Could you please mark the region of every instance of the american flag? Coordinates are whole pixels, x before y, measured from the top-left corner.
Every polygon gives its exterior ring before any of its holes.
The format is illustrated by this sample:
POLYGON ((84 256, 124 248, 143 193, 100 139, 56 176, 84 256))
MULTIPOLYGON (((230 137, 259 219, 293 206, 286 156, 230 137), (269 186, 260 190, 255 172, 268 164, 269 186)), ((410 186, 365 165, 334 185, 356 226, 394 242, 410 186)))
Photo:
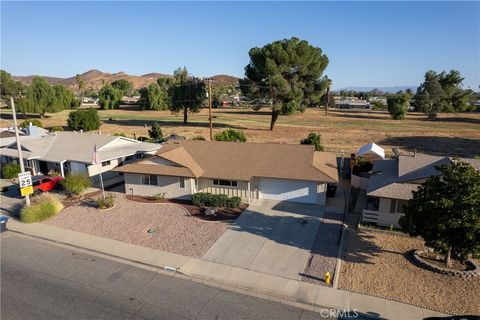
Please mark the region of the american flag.
POLYGON ((94 145, 94 147, 91 162, 92 160, 92 164, 97 165, 99 165, 99 159, 98 157, 96 145, 94 145))

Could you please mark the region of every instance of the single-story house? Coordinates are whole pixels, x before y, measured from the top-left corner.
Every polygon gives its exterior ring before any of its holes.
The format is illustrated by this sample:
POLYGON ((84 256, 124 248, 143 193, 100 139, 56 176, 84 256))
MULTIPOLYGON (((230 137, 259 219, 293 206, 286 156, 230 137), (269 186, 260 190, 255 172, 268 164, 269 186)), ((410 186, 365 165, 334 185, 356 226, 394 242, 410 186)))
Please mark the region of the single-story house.
POLYGON ((313 145, 300 145, 265 143, 246 143, 186 140, 164 145, 155 155, 115 169, 114 171, 123 173, 125 177, 125 190, 127 194, 150 196, 161 193, 167 198, 177 198, 190 199, 195 192, 206 192, 240 197, 248 203, 253 199, 271 199, 324 205, 326 200, 327 183, 338 184, 338 173, 335 153, 316 152, 313 145))
MULTIPOLYGON (((123 137, 89 133, 73 132, 55 132, 46 135, 38 136, 22 136, 20 140, 22 148, 25 167, 29 168, 33 174, 47 174, 53 171, 64 177, 67 173, 83 173, 91 177, 95 185, 99 180, 100 171, 105 180, 120 177, 119 173, 111 171, 115 167, 143 158, 147 154, 152 154, 159 150, 163 145, 143 142, 123 137), (92 157, 95 144, 100 165, 92 165, 92 157)), ((0 162, 4 164, 19 160, 16 142, 14 141, 10 144, 0 149, 0 162)))
POLYGON ((351 99, 347 99, 339 100, 335 101, 335 104, 336 108, 343 109, 370 109, 370 103, 364 100, 362 100, 357 98, 353 98, 351 99))
MULTIPOLYGON (((368 197, 366 207, 363 211, 362 216, 362 221, 388 227, 399 227, 398 223, 399 219, 404 213, 403 207, 413 196, 412 192, 417 190, 420 185, 428 178, 435 175, 440 175, 440 173, 435 167, 452 163, 453 159, 445 156, 435 156, 416 153, 413 155, 399 155, 397 159, 376 161, 373 167, 372 174, 369 180, 366 193, 368 197)), ((461 161, 468 162, 476 169, 480 171, 480 159, 460 158, 461 161)))

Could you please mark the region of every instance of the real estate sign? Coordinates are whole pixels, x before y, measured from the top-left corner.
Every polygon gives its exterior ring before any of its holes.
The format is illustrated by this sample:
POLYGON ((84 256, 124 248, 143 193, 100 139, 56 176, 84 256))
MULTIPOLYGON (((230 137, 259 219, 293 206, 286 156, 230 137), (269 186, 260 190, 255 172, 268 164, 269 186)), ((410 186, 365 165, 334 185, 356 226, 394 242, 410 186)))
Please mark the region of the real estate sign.
POLYGON ((21 195, 24 196, 32 194, 34 191, 33 189, 31 176, 30 172, 25 172, 23 173, 19 173, 18 175, 20 190, 21 195))

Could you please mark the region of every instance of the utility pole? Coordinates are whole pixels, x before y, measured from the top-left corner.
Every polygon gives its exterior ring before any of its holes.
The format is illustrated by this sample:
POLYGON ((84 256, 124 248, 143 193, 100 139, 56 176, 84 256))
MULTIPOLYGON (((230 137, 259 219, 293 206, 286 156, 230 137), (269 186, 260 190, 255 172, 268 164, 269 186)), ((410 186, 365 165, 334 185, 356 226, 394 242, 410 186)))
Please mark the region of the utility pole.
MULTIPOLYGON (((21 172, 24 173, 25 171, 21 146, 19 136, 18 128, 17 123, 16 114, 13 97, 11 97, 11 103, 13 120, 15 133, 17 149, 18 151, 18 156, 21 172)), ((26 194, 25 198, 26 206, 30 206, 30 196, 26 194)))
POLYGON ((329 83, 326 91, 325 108, 325 115, 328 115, 328 110, 330 98, 330 91, 331 83, 329 83))
POLYGON ((214 140, 213 139, 213 125, 212 120, 213 122, 212 115, 212 92, 211 83, 212 81, 209 77, 208 82, 208 88, 209 106, 209 125, 210 137, 210 141, 214 140))

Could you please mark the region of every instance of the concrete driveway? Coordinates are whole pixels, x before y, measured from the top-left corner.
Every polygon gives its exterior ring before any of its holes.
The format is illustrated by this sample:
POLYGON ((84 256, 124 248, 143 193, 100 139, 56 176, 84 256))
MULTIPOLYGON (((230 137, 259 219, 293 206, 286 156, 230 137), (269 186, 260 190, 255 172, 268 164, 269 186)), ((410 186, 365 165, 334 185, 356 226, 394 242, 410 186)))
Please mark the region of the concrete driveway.
POLYGON ((204 260, 220 263, 293 279, 300 279, 310 254, 311 248, 323 214, 323 208, 316 205, 286 202, 281 202, 270 200, 256 200, 249 207, 236 221, 212 246, 203 257, 204 260))

